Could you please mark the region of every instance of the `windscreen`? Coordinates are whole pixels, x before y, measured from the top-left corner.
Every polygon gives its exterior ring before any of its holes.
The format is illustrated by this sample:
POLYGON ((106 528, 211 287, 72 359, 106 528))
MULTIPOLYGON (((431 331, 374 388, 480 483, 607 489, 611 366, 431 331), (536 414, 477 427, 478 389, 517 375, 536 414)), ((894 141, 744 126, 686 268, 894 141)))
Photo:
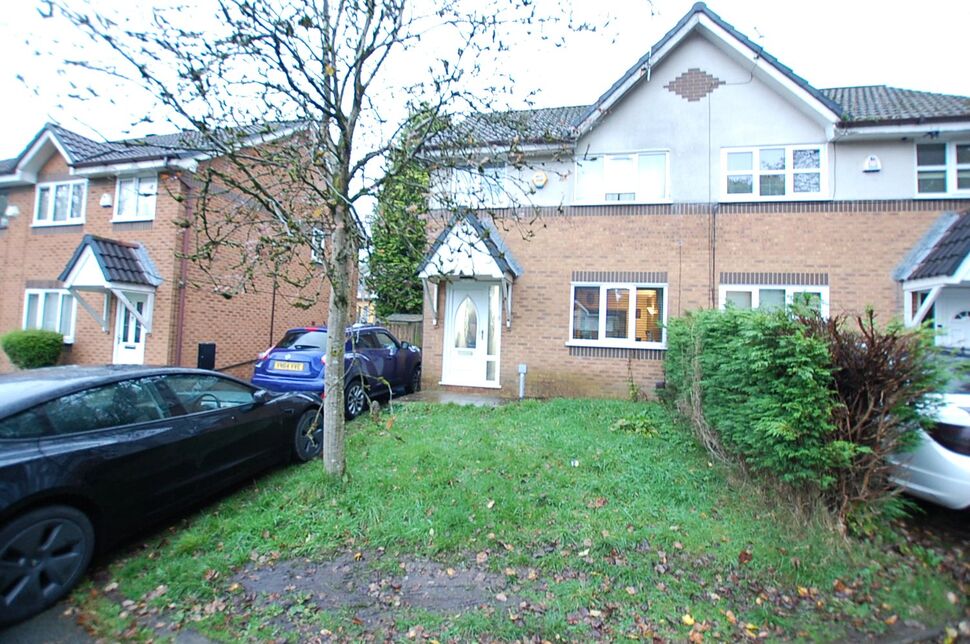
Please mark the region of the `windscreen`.
POLYGON ((327 332, 316 330, 314 331, 296 331, 288 332, 275 348, 279 349, 302 350, 325 350, 327 341, 327 332))

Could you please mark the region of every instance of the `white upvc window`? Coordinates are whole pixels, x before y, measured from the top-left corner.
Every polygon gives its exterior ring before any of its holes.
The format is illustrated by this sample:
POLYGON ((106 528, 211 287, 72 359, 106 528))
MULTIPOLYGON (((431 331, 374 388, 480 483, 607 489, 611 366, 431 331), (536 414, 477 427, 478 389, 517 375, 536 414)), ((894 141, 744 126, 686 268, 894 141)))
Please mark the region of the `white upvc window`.
POLYGON ((774 310, 781 309, 796 303, 803 303, 814 307, 825 317, 829 317, 829 286, 788 285, 720 285, 719 290, 720 309, 726 308, 774 310))
POLYGON ((629 348, 666 348, 667 284, 575 282, 571 284, 571 304, 568 346, 624 347, 629 348))
POLYGON ((155 218, 158 183, 158 178, 156 174, 151 175, 128 177, 119 177, 117 181, 114 216, 113 221, 147 221, 155 218))
POLYGON ((311 253, 310 258, 312 263, 319 264, 323 264, 325 260, 326 231, 320 228, 315 228, 311 230, 310 247, 311 253))
POLYGON ((22 329, 42 329, 61 333, 64 337, 64 343, 73 343, 75 338, 76 304, 75 298, 65 289, 25 289, 24 310, 22 325, 22 329))
POLYGON ((84 224, 87 180, 78 180, 74 181, 38 183, 36 190, 33 226, 73 225, 84 224))
POLYGON ((925 197, 956 195, 970 195, 970 143, 951 142, 947 143, 928 143, 916 145, 917 170, 916 174, 917 180, 916 191, 918 196, 925 197))
POLYGON ((506 182, 506 166, 492 165, 474 168, 470 167, 454 168, 452 172, 451 195, 442 195, 444 202, 453 201, 455 205, 459 205, 473 208, 486 207, 501 208, 509 206, 509 197, 506 182))
POLYGON ((721 152, 722 182, 722 201, 782 201, 815 200, 828 198, 828 188, 827 145, 799 145, 738 148, 723 148, 721 152))
POLYGON ((669 151, 655 150, 605 155, 589 155, 576 159, 576 166, 574 186, 574 203, 590 205, 624 202, 631 203, 665 203, 670 201, 669 151))

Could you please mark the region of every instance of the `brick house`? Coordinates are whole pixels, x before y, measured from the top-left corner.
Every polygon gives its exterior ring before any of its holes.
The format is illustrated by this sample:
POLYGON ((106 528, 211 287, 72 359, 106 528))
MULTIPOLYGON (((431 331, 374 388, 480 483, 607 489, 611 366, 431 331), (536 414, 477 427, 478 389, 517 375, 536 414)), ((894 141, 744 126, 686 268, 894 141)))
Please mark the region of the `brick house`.
MULTIPOLYGON (((326 321, 326 287, 321 277, 319 304, 306 311, 287 304, 300 293, 262 281, 255 291, 227 299, 210 286, 196 264, 176 256, 191 251, 192 227, 178 226, 175 222, 193 222, 198 186, 194 172, 213 161, 190 146, 191 132, 101 143, 54 125, 45 125, 18 157, 0 163, 0 334, 18 328, 43 328, 60 331, 65 337, 64 363, 135 363, 196 366, 198 343, 216 342, 216 368, 248 378, 252 361, 288 327, 326 321)), ((13 368, 0 351, 0 372, 13 368)))
POLYGON ((479 167, 452 171, 451 185, 478 190, 436 238, 420 273, 425 285, 424 373, 427 386, 485 389, 516 396, 519 365, 525 366, 527 396, 581 395, 626 396, 631 381, 648 394, 663 377, 666 320, 700 307, 775 307, 804 296, 828 314, 858 313, 871 304, 882 321, 903 317, 909 325, 933 318, 942 344, 970 348, 970 215, 962 214, 970 205, 970 98, 876 86, 816 89, 700 2, 592 105, 470 116, 454 128, 459 138, 439 140, 439 151, 453 141, 474 141, 479 167), (505 164, 511 148, 523 164, 505 164))

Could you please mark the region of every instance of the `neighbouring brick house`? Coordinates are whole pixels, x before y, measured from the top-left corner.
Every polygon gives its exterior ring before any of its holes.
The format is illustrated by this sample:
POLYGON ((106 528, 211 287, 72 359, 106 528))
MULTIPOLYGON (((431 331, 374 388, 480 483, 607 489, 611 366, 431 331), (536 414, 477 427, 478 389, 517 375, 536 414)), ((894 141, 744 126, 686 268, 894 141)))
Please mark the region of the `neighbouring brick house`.
MULTIPOLYGON (((65 337, 64 363, 136 363, 196 366, 198 343, 216 343, 216 368, 245 377, 251 373, 251 362, 288 327, 326 321, 327 293, 321 278, 319 303, 305 311, 288 304, 299 292, 274 287, 268 278, 257 284, 257 290, 227 299, 209 285, 199 266, 176 255, 193 251, 193 228, 175 224, 194 220, 199 184, 193 177, 204 164, 214 162, 191 144, 192 132, 102 143, 93 141, 56 125, 46 125, 18 157, 0 163, 0 334, 18 328, 45 328, 60 331, 65 337)), ((0 351, 0 372, 13 368, 0 351)))
POLYGON ((517 394, 519 365, 527 367, 527 395, 627 395, 630 380, 648 394, 663 377, 666 319, 704 307, 775 307, 803 296, 817 303, 825 314, 858 313, 871 304, 882 322, 901 317, 910 325, 933 318, 945 345, 970 348, 970 215, 962 214, 970 205, 970 98, 876 86, 817 90, 702 4, 697 4, 593 105, 470 116, 436 141, 439 151, 474 142, 477 168, 455 170, 449 184, 476 194, 438 236, 420 273, 425 285, 424 373, 427 386, 496 389, 507 397, 517 394))

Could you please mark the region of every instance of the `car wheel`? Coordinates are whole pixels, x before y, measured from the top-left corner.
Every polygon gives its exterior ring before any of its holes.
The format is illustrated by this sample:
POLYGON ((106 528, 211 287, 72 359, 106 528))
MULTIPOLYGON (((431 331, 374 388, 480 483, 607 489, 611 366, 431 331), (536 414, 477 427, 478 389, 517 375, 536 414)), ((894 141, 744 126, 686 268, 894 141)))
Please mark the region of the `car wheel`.
POLYGON ((355 378, 347 383, 345 389, 345 414, 347 419, 350 420, 356 417, 362 413, 367 405, 367 395, 359 379, 355 378))
POLYGON ((69 592, 79 580, 90 562, 94 548, 94 533, 91 523, 83 513, 73 508, 59 505, 34 510, 15 519, 0 530, 0 624, 9 624, 20 621, 37 613, 52 605, 69 592))
POLYGON ((315 408, 305 411, 296 426, 294 437, 294 458, 300 462, 307 462, 320 455, 322 450, 323 430, 323 414, 315 408))
POLYGON ((406 388, 407 393, 413 393, 421 391, 421 378, 422 376, 421 365, 417 365, 412 372, 409 382, 406 388))

